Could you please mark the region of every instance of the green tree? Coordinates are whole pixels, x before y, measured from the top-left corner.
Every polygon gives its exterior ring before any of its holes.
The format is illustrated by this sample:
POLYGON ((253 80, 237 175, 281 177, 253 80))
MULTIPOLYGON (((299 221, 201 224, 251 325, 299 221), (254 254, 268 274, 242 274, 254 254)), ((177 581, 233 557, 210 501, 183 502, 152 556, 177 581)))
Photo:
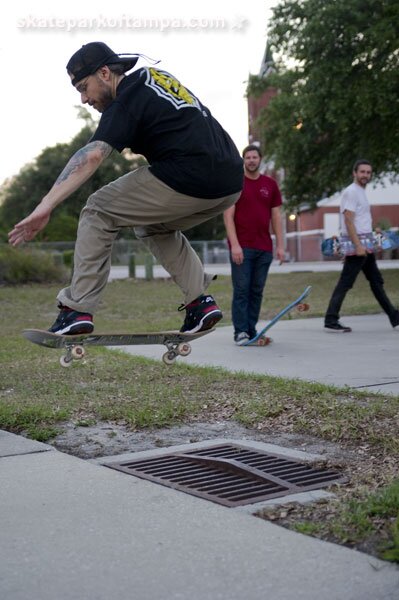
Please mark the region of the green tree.
POLYGON ((372 162, 376 178, 399 172, 399 96, 399 4, 396 0, 289 0, 284 0, 274 10, 270 24, 268 42, 277 59, 277 72, 264 78, 251 76, 247 93, 257 95, 270 86, 280 90, 261 115, 262 140, 266 157, 274 160, 277 168, 283 168, 285 173, 283 188, 289 203, 293 206, 304 202, 315 203, 320 199, 335 192, 351 181, 351 166, 357 158, 367 158, 372 162))
MULTIPOLYGON (((30 213, 48 191, 72 155, 89 141, 96 128, 97 123, 85 108, 79 107, 78 117, 84 121, 84 126, 71 142, 45 148, 33 162, 24 166, 19 174, 2 186, 0 190, 0 241, 6 241, 8 232, 14 224, 30 213)), ((37 241, 74 241, 80 212, 89 195, 104 185, 137 167, 146 163, 145 159, 126 152, 119 154, 115 150, 85 184, 54 210, 50 222, 43 232, 36 237, 37 241)), ((219 216, 185 232, 190 240, 224 239, 225 235, 223 216, 219 216)), ((136 238, 132 229, 124 229, 120 234, 125 238, 136 238)))
MULTIPOLYGON (((4 186, 1 193, 1 218, 2 224, 1 235, 5 241, 5 233, 17 222, 30 213, 48 191, 72 155, 89 141, 96 127, 96 123, 85 108, 79 108, 79 117, 85 121, 84 126, 71 142, 48 147, 43 150, 33 163, 24 166, 18 175, 4 186)), ((89 195, 104 185, 142 164, 146 161, 128 153, 119 154, 115 150, 87 182, 55 210, 48 226, 38 237, 38 241, 67 241, 75 239, 77 224, 80 212, 89 195)))

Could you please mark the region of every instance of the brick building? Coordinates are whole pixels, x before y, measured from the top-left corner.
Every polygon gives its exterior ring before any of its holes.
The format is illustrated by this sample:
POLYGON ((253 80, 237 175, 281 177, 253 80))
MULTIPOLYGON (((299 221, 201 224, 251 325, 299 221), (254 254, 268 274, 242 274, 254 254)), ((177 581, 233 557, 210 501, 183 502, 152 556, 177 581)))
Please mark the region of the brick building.
MULTIPOLYGON (((261 145, 261 136, 257 120, 263 108, 267 107, 270 101, 277 93, 276 88, 268 88, 258 97, 248 95, 248 140, 250 144, 254 144, 261 145)), ((273 58, 269 49, 267 44, 262 60, 260 70, 257 77, 263 78, 267 78, 269 74, 275 72, 275 68, 273 58)))
MULTIPOLYGON (((309 261, 321 259, 320 244, 323 239, 339 234, 339 214, 341 191, 331 197, 318 202, 317 207, 312 209, 305 207, 300 208, 296 215, 292 215, 292 221, 287 215, 287 246, 290 257, 295 260, 309 261)), ((374 227, 379 226, 385 229, 392 229, 397 230, 399 226, 399 183, 390 183, 389 177, 374 185, 372 183, 367 186, 366 192, 370 204, 374 227)))

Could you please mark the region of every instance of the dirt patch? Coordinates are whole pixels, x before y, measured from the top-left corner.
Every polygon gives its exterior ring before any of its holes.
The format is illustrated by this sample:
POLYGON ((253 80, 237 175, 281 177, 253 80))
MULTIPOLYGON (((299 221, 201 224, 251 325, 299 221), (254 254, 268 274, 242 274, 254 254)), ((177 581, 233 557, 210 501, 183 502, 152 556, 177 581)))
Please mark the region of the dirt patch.
POLYGON ((391 540, 394 519, 385 519, 374 524, 374 532, 361 539, 356 539, 355 532, 349 530, 347 534, 333 535, 328 524, 335 519, 341 507, 350 499, 360 497, 366 488, 370 492, 395 479, 397 468, 395 459, 372 452, 370 447, 366 445, 351 446, 325 441, 312 436, 280 431, 273 433, 247 428, 233 421, 220 420, 215 422, 197 422, 166 428, 131 431, 123 424, 106 422, 94 424, 79 424, 68 422, 61 425, 62 432, 49 443, 59 450, 83 459, 90 459, 148 450, 217 439, 229 439, 261 442, 322 456, 321 463, 327 468, 337 468, 349 478, 349 484, 341 486, 333 486, 330 490, 336 496, 329 500, 325 500, 309 505, 294 503, 279 505, 260 511, 257 516, 291 529, 296 529, 297 525, 306 522, 308 528, 307 532, 322 539, 351 547, 377 557, 381 558, 381 543, 391 540), (313 525, 317 526, 317 530, 310 531, 313 525), (326 525, 322 528, 318 527, 321 523, 326 525))
POLYGON ((246 428, 234 422, 226 421, 213 423, 200 422, 167 428, 150 430, 130 431, 123 425, 108 423, 84 426, 71 423, 66 423, 61 426, 63 430, 59 435, 48 442, 61 451, 85 459, 89 459, 154 449, 215 439, 222 439, 249 440, 273 444, 314 454, 320 454, 329 461, 348 461, 353 454, 349 451, 344 450, 332 442, 325 442, 310 436, 287 433, 277 433, 273 435, 246 428))

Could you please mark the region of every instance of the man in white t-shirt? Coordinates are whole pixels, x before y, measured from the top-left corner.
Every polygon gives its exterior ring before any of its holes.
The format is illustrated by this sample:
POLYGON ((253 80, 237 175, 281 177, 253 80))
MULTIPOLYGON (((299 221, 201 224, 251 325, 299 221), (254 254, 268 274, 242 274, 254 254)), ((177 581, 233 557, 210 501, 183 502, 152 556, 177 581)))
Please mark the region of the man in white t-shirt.
POLYGON ((369 282, 371 290, 380 305, 388 317, 391 324, 394 328, 399 326, 399 310, 393 306, 384 289, 384 282, 380 271, 377 266, 374 252, 366 249, 365 245, 361 243, 361 239, 372 235, 372 219, 369 204, 366 196, 365 189, 372 177, 372 168, 369 161, 361 159, 356 162, 353 169, 353 183, 346 188, 342 194, 340 211, 342 236, 348 238, 355 248, 355 254, 346 256, 340 278, 333 292, 325 316, 325 330, 329 332, 345 333, 352 331, 350 327, 345 326, 339 322, 339 313, 347 292, 352 288, 358 275, 362 271, 369 282))

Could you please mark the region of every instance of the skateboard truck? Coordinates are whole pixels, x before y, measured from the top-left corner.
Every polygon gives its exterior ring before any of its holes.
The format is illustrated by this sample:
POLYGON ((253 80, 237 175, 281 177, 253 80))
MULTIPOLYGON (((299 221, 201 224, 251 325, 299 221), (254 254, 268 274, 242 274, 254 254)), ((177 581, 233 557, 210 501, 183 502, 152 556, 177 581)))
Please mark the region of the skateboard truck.
POLYGON ((178 356, 188 356, 191 352, 191 345, 187 342, 183 342, 179 343, 175 342, 167 341, 164 343, 168 350, 167 352, 163 354, 162 358, 163 362, 167 365, 172 365, 178 356))
POLYGON ((60 357, 60 362, 61 366, 66 367, 71 367, 73 360, 80 360, 84 358, 86 352, 83 346, 84 345, 71 343, 65 345, 66 350, 66 354, 65 354, 60 357))

